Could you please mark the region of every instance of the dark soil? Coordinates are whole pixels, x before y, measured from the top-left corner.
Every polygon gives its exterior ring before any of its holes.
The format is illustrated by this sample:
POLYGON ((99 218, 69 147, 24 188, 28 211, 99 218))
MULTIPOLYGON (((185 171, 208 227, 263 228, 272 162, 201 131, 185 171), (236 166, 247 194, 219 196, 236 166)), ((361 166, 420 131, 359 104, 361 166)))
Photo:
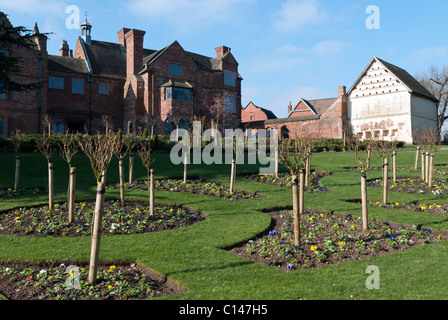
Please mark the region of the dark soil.
POLYGON ((116 262, 101 262, 99 266, 98 279, 96 285, 88 285, 86 276, 88 268, 88 263, 76 261, 46 261, 37 263, 26 261, 0 261, 0 292, 7 300, 126 300, 149 299, 187 291, 169 278, 167 279, 138 263, 116 262), (80 288, 70 288, 63 287, 69 275, 67 267, 74 266, 82 270, 80 274, 80 288), (135 290, 141 286, 142 290, 135 290), (11 270, 8 274, 5 270, 11 270), (47 271, 42 274, 42 270, 47 271))
MULTIPOLYGON (((33 236, 40 237, 44 236, 63 237, 91 236, 91 227, 95 204, 94 200, 75 203, 74 223, 68 224, 68 203, 56 204, 52 210, 48 210, 48 206, 24 207, 0 212, 0 234, 8 235, 13 234, 19 236, 33 236)), ((187 207, 175 205, 168 205, 160 203, 155 203, 155 211, 153 217, 150 214, 147 202, 137 201, 127 202, 123 208, 118 200, 107 200, 105 204, 102 223, 102 235, 111 235, 145 233, 185 227, 206 219, 206 215, 187 207)))
POLYGON ((298 269, 317 268, 321 266, 350 261, 364 259, 431 243, 447 238, 448 233, 436 231, 425 228, 416 229, 412 226, 406 226, 402 224, 394 225, 392 223, 369 220, 369 232, 363 232, 361 219, 329 212, 317 212, 308 210, 301 216, 301 247, 294 247, 292 211, 282 211, 268 212, 272 219, 271 227, 262 234, 229 250, 240 256, 253 261, 288 271, 298 269))

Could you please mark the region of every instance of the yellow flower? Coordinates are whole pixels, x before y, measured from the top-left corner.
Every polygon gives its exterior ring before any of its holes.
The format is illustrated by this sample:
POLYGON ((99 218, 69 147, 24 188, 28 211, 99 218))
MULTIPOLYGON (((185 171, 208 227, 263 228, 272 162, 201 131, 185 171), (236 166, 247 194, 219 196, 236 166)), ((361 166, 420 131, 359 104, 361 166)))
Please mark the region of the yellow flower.
POLYGON ((111 271, 115 270, 116 266, 114 265, 110 266, 109 272, 110 271, 111 271))
POLYGON ((341 241, 337 243, 339 244, 337 245, 341 246, 345 245, 345 242, 343 241, 341 241))
POLYGON ((423 206, 422 205, 421 210, 426 210, 426 208, 427 207, 423 206))
POLYGON ((311 246, 311 248, 309 248, 313 251, 316 251, 317 250, 317 246, 311 246))
POLYGON ((114 287, 111 285, 109 285, 108 288, 110 290, 114 287))
POLYGON ((20 218, 21 217, 16 217, 15 220, 19 220, 20 218))
POLYGON ((399 205, 398 201, 397 203, 396 201, 395 205, 399 205))

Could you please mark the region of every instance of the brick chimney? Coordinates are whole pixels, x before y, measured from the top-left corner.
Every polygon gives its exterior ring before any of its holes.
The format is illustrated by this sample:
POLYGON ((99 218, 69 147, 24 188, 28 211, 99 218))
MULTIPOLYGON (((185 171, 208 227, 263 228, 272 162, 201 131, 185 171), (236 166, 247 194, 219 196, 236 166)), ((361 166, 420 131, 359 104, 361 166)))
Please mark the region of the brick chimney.
POLYGON ((125 34, 131 29, 125 28, 121 28, 117 33, 118 37, 118 41, 122 46, 126 47, 125 36, 125 34))
POLYGON ((288 115, 291 113, 292 109, 291 101, 290 103, 289 101, 288 110, 288 115))
POLYGON ((224 46, 220 46, 220 47, 215 48, 216 54, 216 58, 222 58, 225 54, 231 50, 229 47, 224 46))
POLYGON ((67 57, 69 57, 70 49, 68 44, 66 40, 63 40, 63 41, 60 47, 60 56, 67 57))
POLYGON ((143 45, 144 35, 147 32, 135 29, 131 29, 126 33, 124 35, 124 45, 126 46, 127 66, 127 77, 131 76, 139 72, 143 65, 143 45))
POLYGON ((339 86, 338 89, 338 97, 345 96, 346 94, 346 87, 344 86, 339 86))

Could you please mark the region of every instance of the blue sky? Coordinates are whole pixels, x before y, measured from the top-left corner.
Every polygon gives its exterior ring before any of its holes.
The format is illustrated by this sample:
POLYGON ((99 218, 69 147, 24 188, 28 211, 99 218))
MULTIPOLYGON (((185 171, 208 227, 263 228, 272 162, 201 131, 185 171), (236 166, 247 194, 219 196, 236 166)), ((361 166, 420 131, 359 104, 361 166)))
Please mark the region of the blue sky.
POLYGON ((239 71, 244 80, 242 84, 242 104, 244 108, 251 100, 257 105, 271 110, 279 117, 286 117, 289 100, 294 106, 301 98, 310 99, 337 97, 337 86, 344 85, 349 89, 372 57, 376 56, 405 69, 413 75, 426 70, 432 65, 444 65, 448 58, 448 26, 445 22, 445 16, 448 9, 448 1, 442 0, 416 1, 350 0, 170 0, 73 1, 38 0, 0 0, 0 10, 8 14, 12 23, 32 29, 36 21, 41 32, 53 32, 48 43, 48 53, 59 55, 58 49, 64 38, 73 50, 81 29, 67 29, 66 22, 70 15, 66 11, 68 6, 75 5, 80 9, 82 23, 86 11, 92 27, 92 39, 117 43, 116 32, 123 27, 146 30, 144 47, 150 49, 159 49, 177 40, 185 50, 213 57, 215 53, 214 48, 223 45, 230 47, 239 64, 239 71), (375 5, 379 10, 379 29, 368 29, 366 23, 373 12, 365 13, 368 5, 375 5))

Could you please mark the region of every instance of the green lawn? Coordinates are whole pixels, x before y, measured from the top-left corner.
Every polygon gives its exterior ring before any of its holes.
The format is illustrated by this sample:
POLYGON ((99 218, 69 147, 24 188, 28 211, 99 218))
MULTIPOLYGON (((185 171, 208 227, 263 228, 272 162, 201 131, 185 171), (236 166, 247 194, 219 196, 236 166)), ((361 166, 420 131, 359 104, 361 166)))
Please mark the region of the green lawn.
MULTIPOLYGON (((448 241, 441 242, 370 259, 337 264, 316 269, 287 272, 249 261, 227 252, 222 249, 251 238, 266 229, 270 223, 270 217, 259 210, 273 207, 292 205, 292 198, 290 189, 261 184, 237 177, 236 187, 261 194, 267 197, 232 201, 185 193, 155 192, 156 202, 183 204, 208 214, 208 219, 190 227, 149 234, 110 236, 101 237, 100 259, 138 261, 174 280, 186 288, 189 292, 170 296, 161 299, 242 299, 380 299, 448 299, 448 241), (366 267, 376 265, 380 271, 380 290, 369 290, 366 286, 366 267)), ((352 154, 348 153, 319 153, 312 156, 312 168, 330 172, 321 182, 330 191, 305 195, 306 207, 361 216, 361 206, 348 200, 360 199, 360 174, 345 168, 357 165, 352 154)), ((0 259, 79 259, 88 261, 90 254, 90 237, 70 238, 0 236, 0 259)), ((369 208, 369 217, 384 221, 422 226, 433 229, 448 230, 448 217, 441 215, 427 215, 415 212, 405 212, 382 208, 369 208)), ((45 187, 47 183, 46 160, 40 153, 22 154, 20 186, 45 187)), ((76 154, 73 165, 77 167, 77 200, 95 198, 95 181, 87 158, 76 154)), ((230 165, 190 165, 189 174, 229 185, 230 165)), ((54 155, 55 177, 55 201, 65 201, 68 179, 67 164, 59 157, 54 155)), ((173 166, 167 153, 154 153, 156 177, 182 177, 183 165, 173 166)), ((14 182, 14 154, 0 154, 0 188, 12 187, 14 182)), ((47 194, 41 194, 11 199, 0 199, 0 210, 47 203, 47 194)), ((389 192, 389 202, 414 201, 448 203, 448 196, 403 194, 389 192)), ((415 154, 410 147, 398 152, 398 167, 413 167, 415 154)), ((118 165, 114 158, 107 173, 107 182, 118 182, 118 165)), ((436 158, 436 167, 443 169, 448 162, 448 151, 439 151, 436 158)), ((145 179, 146 170, 136 156, 134 178, 145 179)), ((245 165, 237 166, 237 173, 258 172, 258 165, 245 165)), ((381 190, 372 188, 368 190, 368 198, 377 201, 381 199, 381 190)), ((146 199, 148 193, 141 191, 127 192, 127 198, 146 199)), ((107 191, 106 198, 116 198, 120 195, 118 191, 107 191)), ((367 179, 380 178, 380 172, 368 172, 367 179)), ((379 159, 373 158, 373 166, 379 165, 379 159)))

